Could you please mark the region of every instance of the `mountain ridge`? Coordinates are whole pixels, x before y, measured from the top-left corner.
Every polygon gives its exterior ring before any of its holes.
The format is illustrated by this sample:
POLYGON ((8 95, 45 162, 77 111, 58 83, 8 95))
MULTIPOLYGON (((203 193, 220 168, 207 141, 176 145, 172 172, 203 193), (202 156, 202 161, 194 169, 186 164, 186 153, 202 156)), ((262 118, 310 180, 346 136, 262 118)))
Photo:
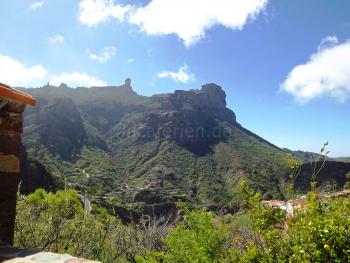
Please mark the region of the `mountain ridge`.
POLYGON ((38 106, 27 111, 25 116, 24 141, 29 158, 39 161, 55 179, 58 185, 68 185, 85 194, 93 201, 114 206, 134 206, 183 201, 201 205, 222 204, 239 198, 238 183, 243 178, 256 190, 260 191, 264 198, 284 198, 287 193, 288 176, 287 161, 288 153, 243 127, 237 122, 235 113, 226 106, 226 95, 221 87, 213 83, 205 84, 201 88, 186 91, 178 90, 173 93, 154 95, 149 97, 141 96, 134 92, 131 86, 131 80, 127 79, 124 85, 117 86, 69 89, 66 85, 55 87, 49 85, 36 89, 25 89, 25 91, 38 99, 38 106))

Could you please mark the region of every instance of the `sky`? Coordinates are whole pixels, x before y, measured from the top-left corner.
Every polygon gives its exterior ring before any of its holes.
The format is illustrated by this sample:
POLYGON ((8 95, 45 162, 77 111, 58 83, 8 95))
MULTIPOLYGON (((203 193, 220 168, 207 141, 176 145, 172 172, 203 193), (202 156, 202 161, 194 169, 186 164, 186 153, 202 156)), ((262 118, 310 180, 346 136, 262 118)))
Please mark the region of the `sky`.
POLYGON ((40 87, 47 83, 58 85, 63 82, 74 88, 78 86, 93 86, 120 85, 130 76, 135 92, 144 95, 172 92, 177 89, 199 88, 206 83, 217 83, 226 91, 228 107, 236 113, 238 122, 246 128, 282 148, 318 152, 324 142, 329 140, 331 156, 350 156, 350 1, 346 0, 144 0, 8 0, 0 2, 0 82, 21 87, 40 87))

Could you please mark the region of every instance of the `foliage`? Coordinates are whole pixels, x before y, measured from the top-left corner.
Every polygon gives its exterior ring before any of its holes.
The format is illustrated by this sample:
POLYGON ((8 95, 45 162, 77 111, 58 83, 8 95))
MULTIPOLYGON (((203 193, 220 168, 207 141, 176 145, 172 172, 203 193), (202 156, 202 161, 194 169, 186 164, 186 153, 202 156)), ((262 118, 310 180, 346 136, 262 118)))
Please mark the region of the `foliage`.
POLYGON ((227 228, 221 222, 216 225, 214 223, 214 215, 204 210, 190 211, 185 207, 182 208, 185 214, 183 219, 176 227, 171 229, 164 240, 167 250, 162 252, 155 252, 144 258, 138 256, 138 262, 142 263, 151 262, 199 262, 209 262, 218 262, 226 257, 225 244, 229 233, 227 228))
MULTIPOLYGON (((249 243, 240 253, 241 262, 344 262, 350 261, 350 223, 349 219, 350 211, 350 199, 320 202, 313 193, 310 193, 305 210, 299 212, 295 218, 285 219, 281 220, 280 216, 277 221, 273 220, 268 221, 265 211, 266 208, 259 208, 253 212, 251 211, 254 230, 257 237, 254 242, 248 242, 245 240, 239 240, 243 243, 249 243), (276 226, 276 222, 282 223, 287 226, 280 229, 276 226)), ((274 215, 272 218, 277 219, 274 215)))
POLYGON ((46 193, 44 190, 40 189, 34 193, 26 197, 20 196, 18 203, 15 238, 15 245, 24 248, 37 248, 58 253, 68 253, 76 256, 99 260, 103 262, 124 262, 132 260, 137 254, 142 255, 146 255, 151 249, 160 249, 163 245, 161 242, 161 237, 165 236, 168 228, 167 221, 163 222, 151 221, 140 222, 138 226, 132 225, 128 226, 123 224, 115 217, 107 213, 105 209, 98 209, 94 215, 87 214, 84 210, 75 190, 60 191, 56 193, 46 193))
POLYGON ((137 226, 121 224, 119 220, 102 209, 97 209, 94 215, 85 213, 75 191, 70 190, 58 192, 54 194, 39 190, 33 194, 26 197, 21 196, 18 205, 18 213, 16 225, 16 245, 27 248, 37 247, 44 250, 75 255, 105 262, 137 262, 141 263, 172 262, 306 262, 350 262, 350 199, 320 200, 314 192, 309 193, 304 209, 297 212, 295 217, 287 217, 283 211, 260 205, 260 195, 249 188, 245 182, 241 182, 240 186, 245 214, 240 213, 244 222, 237 224, 238 220, 226 220, 204 210, 190 210, 182 205, 183 216, 174 228, 167 223, 142 223, 137 226))
POLYGON ((346 183, 344 187, 346 189, 350 189, 350 170, 346 175, 346 183))
MULTIPOLYGON (((303 208, 296 211, 292 217, 286 215, 283 210, 270 207, 261 204, 261 195, 248 187, 245 181, 240 181, 240 190, 243 200, 241 204, 249 217, 244 220, 250 225, 242 224, 228 227, 221 224, 215 225, 213 216, 203 211, 189 211, 184 207, 185 219, 176 228, 172 229, 164 240, 167 250, 160 252, 154 252, 145 257, 139 257, 137 261, 141 263, 166 262, 299 262, 350 262, 350 198, 331 200, 333 199, 319 199, 315 191, 309 193, 303 208)), ((299 175, 293 171, 300 169, 298 163, 290 159, 288 164, 291 169, 293 179, 299 175)), ((314 174, 310 176, 315 180, 309 184, 316 182, 319 173, 319 169, 314 169, 314 174)))

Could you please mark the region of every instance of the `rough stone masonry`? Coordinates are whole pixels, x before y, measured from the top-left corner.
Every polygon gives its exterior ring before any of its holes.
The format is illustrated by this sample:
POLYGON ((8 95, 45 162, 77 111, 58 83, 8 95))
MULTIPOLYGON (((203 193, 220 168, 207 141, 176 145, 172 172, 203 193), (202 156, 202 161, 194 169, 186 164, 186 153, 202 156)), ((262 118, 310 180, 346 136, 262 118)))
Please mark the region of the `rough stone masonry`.
POLYGON ((30 104, 35 105, 35 100, 28 95, 10 88, 6 85, 0 84, 0 241, 13 244, 16 208, 17 192, 20 179, 19 180, 20 164, 19 157, 22 145, 21 138, 21 134, 23 130, 23 118, 22 114, 25 110, 26 104, 30 104))

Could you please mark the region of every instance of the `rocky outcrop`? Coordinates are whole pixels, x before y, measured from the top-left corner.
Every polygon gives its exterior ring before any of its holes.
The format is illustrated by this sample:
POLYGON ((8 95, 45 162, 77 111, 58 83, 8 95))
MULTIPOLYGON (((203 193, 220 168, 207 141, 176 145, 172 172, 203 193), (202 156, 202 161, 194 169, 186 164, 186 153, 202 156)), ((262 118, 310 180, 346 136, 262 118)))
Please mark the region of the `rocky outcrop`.
POLYGON ((52 176, 43 165, 39 162, 35 160, 28 158, 25 149, 23 148, 21 153, 20 160, 20 164, 21 168, 20 175, 21 182, 20 189, 20 193, 26 195, 35 192, 39 188, 45 189, 46 191, 50 192, 54 191, 58 189, 58 187, 55 181, 52 176))
POLYGON ((13 243, 13 236, 15 219, 16 197, 19 183, 20 161, 19 159, 22 145, 21 138, 21 134, 23 130, 23 119, 22 114, 25 108, 25 104, 17 101, 2 97, 0 92, 0 183, 0 240, 9 243, 13 243))
POLYGON ((136 138, 143 140, 153 140, 154 138, 175 140, 180 145, 191 151, 197 155, 204 155, 211 151, 211 146, 221 141, 223 141, 230 136, 228 131, 223 124, 232 125, 236 125, 236 118, 235 113, 226 107, 226 95, 220 86, 213 84, 205 84, 201 89, 186 91, 178 90, 171 94, 165 94, 154 96, 151 98, 154 103, 158 105, 157 109, 144 115, 143 119, 139 123, 139 125, 135 131, 136 138))
POLYGON ((186 91, 182 90, 177 90, 171 94, 164 94, 153 96, 152 99, 160 105, 159 110, 164 111, 196 112, 202 114, 209 114, 210 117, 215 117, 223 121, 231 123, 236 123, 236 117, 233 111, 232 111, 226 107, 226 94, 218 84, 204 84, 201 89, 195 90, 186 91))
POLYGON ((164 203, 148 205, 143 206, 142 210, 137 211, 132 209, 128 209, 124 207, 114 207, 113 209, 124 224, 134 223, 139 225, 141 221, 147 219, 162 221, 174 222, 178 217, 180 215, 181 211, 176 203, 168 202, 170 203, 164 203))

